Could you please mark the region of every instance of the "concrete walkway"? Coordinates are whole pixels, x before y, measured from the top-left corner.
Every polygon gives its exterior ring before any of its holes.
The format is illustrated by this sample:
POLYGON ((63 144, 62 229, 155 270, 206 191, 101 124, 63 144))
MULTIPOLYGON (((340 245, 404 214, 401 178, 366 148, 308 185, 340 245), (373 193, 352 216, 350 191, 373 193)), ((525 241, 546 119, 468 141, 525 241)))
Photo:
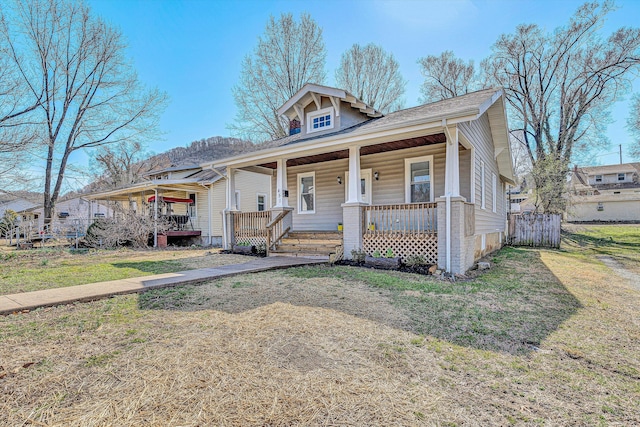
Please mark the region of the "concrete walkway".
POLYGON ((265 258, 254 258, 248 263, 228 265, 212 268, 207 268, 133 278, 51 289, 0 296, 0 315, 9 314, 37 308, 83 301, 91 301, 117 295, 143 292, 150 289, 197 283, 234 275, 280 269, 302 265, 326 263, 328 261, 297 257, 269 257, 265 258))

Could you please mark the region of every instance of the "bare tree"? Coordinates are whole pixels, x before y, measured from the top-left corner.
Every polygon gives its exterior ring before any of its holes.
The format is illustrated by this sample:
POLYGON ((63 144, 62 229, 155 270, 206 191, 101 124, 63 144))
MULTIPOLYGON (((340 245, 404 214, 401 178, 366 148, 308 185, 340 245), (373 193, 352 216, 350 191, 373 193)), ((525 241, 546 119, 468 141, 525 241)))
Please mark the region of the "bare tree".
POLYGON ((401 109, 405 103, 402 97, 405 91, 406 82, 399 71, 399 65, 392 54, 385 52, 383 48, 374 44, 369 44, 363 47, 355 43, 349 50, 342 54, 340 67, 335 72, 336 86, 348 91, 374 108, 384 113, 401 109))
POLYGON ((640 29, 622 28, 615 31, 605 41, 600 37, 599 31, 607 14, 613 10, 613 4, 607 1, 603 3, 586 3, 578 9, 567 25, 548 34, 535 25, 519 25, 515 33, 501 36, 494 46, 492 55, 481 64, 490 82, 505 87, 512 130, 521 131, 528 154, 534 167, 535 187, 548 189, 540 193, 540 209, 546 212, 558 212, 564 209, 564 188, 569 163, 575 153, 606 143, 605 131, 609 106, 630 88, 629 79, 640 64, 640 29))
POLYGON ((51 217, 61 190, 70 155, 76 151, 124 141, 140 141, 155 135, 159 113, 165 104, 166 96, 156 90, 147 90, 142 87, 125 54, 125 44, 119 31, 91 15, 89 8, 80 1, 68 2, 64 0, 34 0, 26 2, 15 0, 12 8, 1 9, 0 43, 8 47, 8 57, 20 88, 26 92, 23 103, 38 106, 30 112, 30 119, 19 124, 39 139, 39 154, 45 161, 44 208, 45 219, 51 217))
POLYGON ((633 157, 640 158, 640 94, 636 94, 633 99, 629 117, 627 121, 627 128, 631 134, 635 141, 635 144, 632 146, 631 153, 633 157))
POLYGON ((325 79, 325 68, 326 52, 322 35, 322 30, 308 14, 302 14, 299 22, 296 22, 291 14, 283 14, 278 21, 272 16, 259 40, 253 54, 244 58, 239 82, 233 89, 233 94, 238 111, 235 120, 235 124, 229 125, 230 130, 237 136, 257 142, 278 138, 288 135, 289 126, 277 115, 277 109, 307 83, 323 83, 325 79))
POLYGON ((136 183, 142 180, 143 174, 152 170, 159 165, 152 153, 145 151, 144 146, 141 141, 124 141, 100 147, 97 151, 94 158, 94 175, 100 184, 100 189, 113 189, 136 183))
POLYGON ((446 51, 438 56, 427 56, 418 60, 423 75, 425 79, 420 90, 422 94, 420 101, 425 103, 429 102, 433 102, 458 96, 477 90, 484 88, 476 77, 475 68, 472 60, 466 63, 461 59, 455 57, 453 51, 446 51))

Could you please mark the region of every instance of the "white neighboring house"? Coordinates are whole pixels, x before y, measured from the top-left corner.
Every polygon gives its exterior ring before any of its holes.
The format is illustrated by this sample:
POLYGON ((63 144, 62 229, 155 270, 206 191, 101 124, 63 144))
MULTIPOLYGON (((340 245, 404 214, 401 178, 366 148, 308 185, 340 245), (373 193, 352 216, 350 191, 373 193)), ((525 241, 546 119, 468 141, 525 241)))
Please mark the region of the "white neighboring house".
POLYGON ((28 200, 21 198, 17 198, 10 200, 0 203, 0 217, 4 216, 5 212, 9 210, 19 213, 25 212, 29 211, 38 207, 38 204, 28 200))
POLYGON ((586 167, 574 167, 569 184, 569 202, 566 214, 566 220, 570 222, 589 222, 593 221, 612 222, 640 222, 640 163, 626 163, 613 165, 586 167))
MULTIPOLYGON (((159 219, 170 221, 171 228, 165 232, 154 235, 154 245, 162 247, 172 243, 183 242, 217 246, 221 245, 224 231, 223 211, 227 205, 226 169, 204 170, 200 165, 182 165, 151 172, 145 176, 146 181, 119 189, 92 194, 87 196, 90 200, 99 200, 109 205, 116 203, 122 208, 153 217, 155 206, 159 219)), ((255 211, 266 211, 271 204, 271 176, 249 171, 242 171, 235 176, 237 182, 231 203, 239 208, 243 207, 255 211)))

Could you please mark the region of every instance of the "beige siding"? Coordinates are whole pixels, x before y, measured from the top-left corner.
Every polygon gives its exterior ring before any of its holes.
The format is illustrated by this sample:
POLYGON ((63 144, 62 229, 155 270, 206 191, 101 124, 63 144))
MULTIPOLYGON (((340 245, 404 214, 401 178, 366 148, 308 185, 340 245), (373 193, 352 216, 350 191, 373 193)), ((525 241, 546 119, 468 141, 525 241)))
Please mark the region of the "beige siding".
POLYGON ((615 200, 615 196, 608 195, 604 197, 596 197, 590 196, 575 198, 567 210, 567 221, 640 221, 640 195, 635 195, 627 196, 628 200, 615 200), (602 210, 598 210, 599 203, 601 203, 602 210))
POLYGON ((494 157, 494 148, 488 119, 486 114, 477 120, 469 123, 463 123, 458 126, 475 148, 475 181, 476 231, 477 235, 490 233, 503 232, 506 226, 506 205, 502 182, 500 181, 498 167, 494 157), (481 208, 482 177, 481 162, 485 163, 485 209, 481 208), (496 174, 496 195, 492 192, 492 174, 496 174), (496 213, 493 212, 493 200, 496 196, 496 213))
MULTIPOLYGON (((342 222, 342 210, 341 205, 345 199, 346 174, 348 170, 348 159, 338 160, 288 168, 289 205, 294 208, 293 217, 293 229, 298 230, 334 230, 339 222, 342 222), (300 214, 298 203, 298 174, 315 171, 316 203, 316 212, 312 214, 300 214), (337 179, 340 175, 343 184, 338 184, 337 179)), ((445 144, 427 146, 375 154, 361 157, 361 169, 369 169, 379 173, 379 180, 372 179, 372 204, 378 205, 382 204, 405 203, 405 159, 433 155, 433 181, 434 192, 433 199, 444 195, 445 159, 445 144)), ((470 177, 469 166, 471 157, 469 151, 463 150, 460 155, 461 183, 461 194, 469 200, 470 194, 470 177)))
POLYGON ((222 212, 226 207, 226 179, 222 179, 213 184, 212 197, 212 209, 211 213, 212 219, 212 236, 223 236, 223 228, 222 224, 223 216, 222 212))

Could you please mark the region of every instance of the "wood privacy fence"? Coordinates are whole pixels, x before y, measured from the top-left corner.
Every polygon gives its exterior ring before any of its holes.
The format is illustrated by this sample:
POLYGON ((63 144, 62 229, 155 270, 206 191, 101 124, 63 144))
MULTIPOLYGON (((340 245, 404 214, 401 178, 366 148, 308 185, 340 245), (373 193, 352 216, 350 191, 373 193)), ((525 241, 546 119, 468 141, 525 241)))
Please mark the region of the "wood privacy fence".
POLYGON ((511 215, 509 218, 509 243, 514 246, 552 247, 555 248, 560 248, 561 226, 561 214, 527 214, 525 215, 511 215))

